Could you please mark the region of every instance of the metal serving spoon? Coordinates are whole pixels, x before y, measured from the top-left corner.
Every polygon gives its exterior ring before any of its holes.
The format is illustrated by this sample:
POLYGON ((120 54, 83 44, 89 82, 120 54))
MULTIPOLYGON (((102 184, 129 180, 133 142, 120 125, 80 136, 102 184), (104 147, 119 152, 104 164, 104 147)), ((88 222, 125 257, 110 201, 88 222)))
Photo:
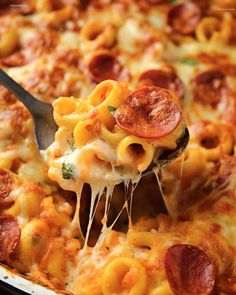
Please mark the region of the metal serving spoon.
POLYGON ((53 118, 53 109, 51 104, 45 103, 38 100, 34 97, 15 81, 9 76, 0 68, 0 83, 3 85, 19 99, 27 108, 30 112, 32 116, 34 121, 35 133, 35 137, 37 145, 40 150, 44 150, 53 142, 55 133, 57 129, 57 126, 53 118))
POLYGON ((166 149, 160 156, 158 151, 156 157, 154 155, 154 158, 152 162, 147 169, 147 170, 142 173, 142 176, 144 176, 148 175, 156 170, 156 168, 162 168, 172 162, 178 157, 182 155, 189 141, 190 135, 187 127, 186 127, 181 137, 177 141, 177 145, 176 149, 172 150, 170 150, 166 149))
MULTIPOLYGON (((34 121, 35 131, 35 136, 36 142, 40 150, 44 150, 53 142, 55 134, 57 127, 53 118, 53 109, 51 104, 45 103, 40 101, 35 98, 1 69, 0 70, 0 83, 4 85, 7 89, 19 98, 21 102, 25 105, 30 112, 32 116, 34 121)), ((143 172, 143 176, 144 176, 153 172, 153 168, 157 166, 159 167, 163 167, 175 159, 182 154, 186 147, 188 143, 189 139, 189 132, 187 128, 186 128, 181 138, 177 142, 177 146, 175 150, 165 150, 159 157, 157 154, 156 160, 154 157, 153 163, 149 166, 147 170, 143 172)))

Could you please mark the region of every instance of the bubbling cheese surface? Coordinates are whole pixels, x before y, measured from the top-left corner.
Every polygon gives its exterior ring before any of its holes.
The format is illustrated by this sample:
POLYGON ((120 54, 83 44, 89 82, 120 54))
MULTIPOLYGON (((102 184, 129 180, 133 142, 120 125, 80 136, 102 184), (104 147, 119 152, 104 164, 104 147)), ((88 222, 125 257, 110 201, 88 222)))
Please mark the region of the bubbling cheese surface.
MULTIPOLYGON (((143 0, 97 0, 85 1, 63 0, 17 0, 15 5, 9 5, 8 1, 0 1, 0 66, 38 99, 51 103, 59 97, 63 107, 58 108, 55 119, 60 127, 55 141, 46 157, 50 158, 49 174, 53 181, 48 178, 48 166, 34 143, 32 118, 22 104, 4 88, 0 86, 0 261, 33 281, 61 291, 69 291, 76 295, 163 295, 236 294, 235 249, 236 204, 235 197, 235 139, 236 109, 235 94, 236 90, 235 1, 143 0), (153 129, 152 120, 146 120, 134 99, 141 96, 142 91, 132 97, 120 108, 118 96, 107 105, 96 99, 109 94, 115 84, 109 82, 91 99, 91 95, 96 85, 106 80, 127 81, 130 92, 124 87, 117 87, 124 98, 144 86, 155 86, 167 89, 176 94, 190 133, 190 141, 184 153, 158 173, 139 178, 152 159, 154 149, 158 158, 165 150, 174 151, 183 127, 176 114, 171 121, 161 118, 168 128, 163 131, 160 124, 153 129), (140 114, 131 125, 135 109, 140 114), (76 141, 76 136, 84 127, 86 131, 76 141), (145 136, 147 130, 153 130, 149 141, 145 136), (156 139, 152 138, 161 132, 163 136, 156 139), (83 122, 88 127, 77 125, 78 121, 83 122), (135 125, 143 126, 138 131, 135 125), (85 118, 81 114, 91 114, 85 118)), ((141 99, 143 112, 148 112, 148 104, 141 99)), ((151 114, 150 119, 156 118, 158 109, 151 114)))

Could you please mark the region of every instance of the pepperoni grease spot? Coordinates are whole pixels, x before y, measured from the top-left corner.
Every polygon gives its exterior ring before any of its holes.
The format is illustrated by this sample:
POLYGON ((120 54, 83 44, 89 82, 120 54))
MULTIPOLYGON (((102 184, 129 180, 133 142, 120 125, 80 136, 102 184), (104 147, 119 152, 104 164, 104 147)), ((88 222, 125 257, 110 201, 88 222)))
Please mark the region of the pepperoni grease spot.
POLYGON ((165 270, 167 278, 171 288, 176 295, 198 295, 202 294, 206 295, 211 293, 213 289, 215 284, 216 270, 215 266, 204 252, 197 247, 191 245, 183 244, 176 244, 168 249, 165 258, 165 270))
POLYGON ((174 71, 168 71, 151 69, 144 72, 143 72, 139 78, 139 84, 143 86, 145 85, 148 86, 155 86, 167 89, 175 93, 178 97, 182 97, 184 93, 184 86, 182 82, 179 77, 178 77, 174 71))
POLYGON ((124 79, 128 78, 128 72, 123 66, 114 56, 110 54, 103 53, 95 56, 90 60, 88 67, 92 80, 96 82, 97 83, 99 83, 105 80, 110 79, 114 80, 121 81, 124 79))
POLYGON ((10 254, 13 253, 17 246, 20 238, 20 229, 16 218, 12 216, 8 215, 3 215, 1 216, 0 217, 0 261, 2 261, 8 259, 10 254))
POLYGON ((114 114, 118 125, 123 129, 134 135, 145 138, 161 138, 173 132, 178 125, 181 119, 181 113, 178 106, 173 100, 171 92, 165 89, 153 86, 145 86, 135 91, 128 96, 114 114))
POLYGON ((168 24, 172 29, 175 32, 184 35, 188 35, 194 33, 197 26, 201 18, 201 11, 200 7, 196 4, 189 2, 190 3, 186 3, 175 5, 171 8, 168 14, 168 24))

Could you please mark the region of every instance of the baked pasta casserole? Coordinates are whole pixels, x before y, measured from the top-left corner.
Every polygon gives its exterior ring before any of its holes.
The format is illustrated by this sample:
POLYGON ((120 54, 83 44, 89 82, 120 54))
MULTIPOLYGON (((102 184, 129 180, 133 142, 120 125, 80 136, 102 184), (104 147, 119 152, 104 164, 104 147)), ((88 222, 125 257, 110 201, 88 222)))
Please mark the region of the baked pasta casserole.
POLYGON ((53 104, 55 121, 58 126, 54 142, 44 151, 39 151, 35 142, 32 116, 18 99, 1 85, 0 89, 0 260, 3 266, 18 274, 59 293, 81 295, 236 295, 236 132, 236 0, 138 0, 18 0, 10 1, 0 0, 0 67, 39 100, 53 104), (187 126, 191 139, 182 155, 175 153, 187 135, 187 126))

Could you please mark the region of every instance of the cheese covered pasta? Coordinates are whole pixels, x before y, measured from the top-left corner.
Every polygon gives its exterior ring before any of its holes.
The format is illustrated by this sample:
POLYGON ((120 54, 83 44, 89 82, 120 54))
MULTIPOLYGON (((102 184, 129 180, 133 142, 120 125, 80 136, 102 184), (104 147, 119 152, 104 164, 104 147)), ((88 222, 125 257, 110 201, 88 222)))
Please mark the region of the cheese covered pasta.
POLYGON ((108 80, 97 85, 93 92, 87 98, 81 99, 61 97, 53 103, 55 120, 59 127, 55 137, 55 141, 48 149, 49 177, 60 184, 64 189, 75 190, 81 182, 103 186, 118 184, 123 181, 133 180, 141 173, 148 169, 153 163, 158 165, 158 159, 166 149, 176 149, 178 140, 184 136, 186 127, 179 108, 177 97, 172 93, 164 89, 153 86, 143 87, 131 93, 126 84, 120 84, 116 81, 108 80))
MULTIPOLYGON (((54 142, 47 151, 38 151, 34 138, 32 118, 27 109, 4 88, 0 86, 0 263, 5 267, 60 294, 64 292, 76 295, 236 295, 236 240, 235 236, 236 218, 236 159, 236 33, 235 0, 138 0, 19 0, 9 1, 1 0, 0 5, 0 67, 38 99, 53 104, 55 121, 59 127, 54 142), (181 155, 181 147, 188 139, 186 125, 190 134, 188 146, 181 155)), ((4 283, 9 280, 8 275, 0 278, 4 283)))

